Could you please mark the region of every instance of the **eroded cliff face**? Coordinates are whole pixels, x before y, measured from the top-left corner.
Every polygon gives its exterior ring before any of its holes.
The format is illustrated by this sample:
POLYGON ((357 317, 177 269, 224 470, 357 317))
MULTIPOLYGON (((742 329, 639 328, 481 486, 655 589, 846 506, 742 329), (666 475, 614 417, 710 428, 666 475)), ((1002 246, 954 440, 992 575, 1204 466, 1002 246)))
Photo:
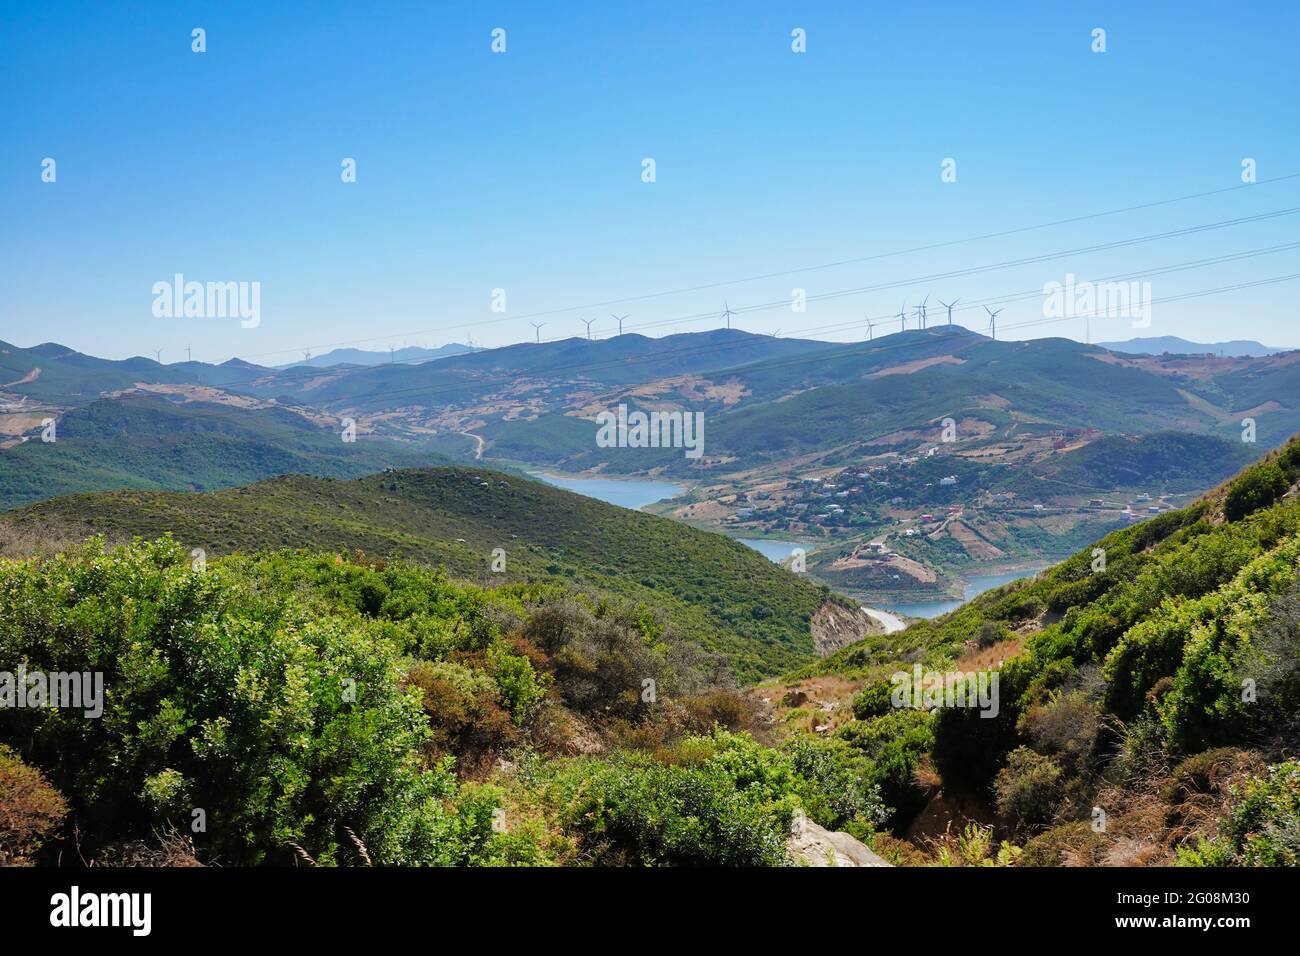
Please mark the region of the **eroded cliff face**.
POLYGON ((816 652, 820 656, 824 657, 867 636, 883 633, 883 625, 859 609, 850 609, 831 601, 825 601, 811 620, 811 634, 816 652))

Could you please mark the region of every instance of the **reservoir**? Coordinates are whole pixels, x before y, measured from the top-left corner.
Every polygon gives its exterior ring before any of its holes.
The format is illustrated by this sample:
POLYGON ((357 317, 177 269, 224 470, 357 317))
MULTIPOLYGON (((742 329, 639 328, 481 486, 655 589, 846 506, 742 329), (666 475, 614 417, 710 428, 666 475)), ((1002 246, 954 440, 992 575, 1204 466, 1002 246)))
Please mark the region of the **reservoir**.
POLYGON ((686 489, 682 486, 663 482, 645 480, 632 480, 567 476, 541 472, 529 472, 531 477, 553 486, 632 510, 639 510, 647 505, 679 495, 686 489))
POLYGON ((932 618, 953 611, 983 592, 1003 584, 1033 575, 1043 568, 1030 568, 994 575, 973 576, 965 580, 963 601, 945 600, 912 604, 889 605, 887 609, 894 612, 916 618, 932 618))

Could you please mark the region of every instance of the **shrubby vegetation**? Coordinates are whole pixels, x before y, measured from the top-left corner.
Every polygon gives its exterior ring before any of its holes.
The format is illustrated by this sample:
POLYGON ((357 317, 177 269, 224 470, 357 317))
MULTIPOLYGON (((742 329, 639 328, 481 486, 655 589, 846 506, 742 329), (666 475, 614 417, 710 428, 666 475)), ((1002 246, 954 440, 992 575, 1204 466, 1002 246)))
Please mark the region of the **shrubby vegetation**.
POLYGON ((488 469, 433 468, 390 471, 351 481, 290 475, 245 487, 200 494, 130 491, 65 496, 9 512, 0 518, 0 548, 8 536, 59 533, 76 541, 92 533, 119 542, 170 534, 190 546, 203 546, 209 557, 292 548, 399 559, 445 568, 457 580, 530 585, 552 584, 572 591, 600 593, 623 604, 643 605, 671 627, 675 640, 705 652, 704 677, 724 668, 741 681, 768 676, 813 658, 812 619, 825 602, 836 599, 825 587, 784 571, 753 550, 727 538, 488 469), (497 547, 507 552, 504 573, 494 574, 490 567, 497 547))
POLYGON ((875 788, 857 772, 852 749, 807 739, 776 751, 726 727, 747 724, 750 705, 701 677, 706 663, 649 607, 540 581, 479 588, 422 565, 297 551, 237 555, 196 568, 184 548, 167 538, 109 550, 100 540, 48 559, 0 562, 0 658, 36 671, 102 671, 106 693, 102 718, 50 707, 7 711, 0 726, 0 852, 13 863, 30 860, 42 844, 68 846, 87 859, 156 861, 175 855, 223 864, 480 865, 610 862, 753 865, 783 863, 790 818, 796 810, 827 824, 872 827, 883 814, 875 788), (518 765, 505 786, 488 781, 499 767, 518 765))
MULTIPOLYGON (((1292 490, 1300 479, 1300 443, 1297 439, 1194 505, 1118 531, 1039 576, 990 591, 948 616, 914 624, 901 634, 871 637, 788 676, 789 681, 831 673, 863 682, 853 704, 855 720, 837 730, 837 737, 857 743, 874 738, 872 727, 888 720, 915 720, 915 749, 908 748, 906 768, 931 759, 945 791, 996 810, 1007 833, 1028 841, 1024 862, 1130 861, 1122 847, 1168 843, 1166 861, 1179 851, 1189 860, 1242 863, 1286 862, 1293 816, 1291 778, 1277 769, 1262 778, 1258 759, 1284 759, 1300 742, 1300 502, 1292 490), (891 713, 886 676, 916 662, 941 671, 963 657, 1009 648, 1000 672, 1000 711, 992 720, 971 709, 939 708, 929 714, 891 713), (1212 812, 1226 811, 1229 788, 1242 795, 1223 824, 1227 836, 1190 850, 1216 824, 1212 812), (1244 821, 1265 821, 1275 834, 1251 851, 1244 821), (1216 771, 1191 795, 1183 792, 1202 755, 1216 771), (1111 808, 1109 837, 1090 827, 1094 807, 1111 808)), ((898 783, 881 779, 882 795, 897 811, 890 821, 896 832, 920 810, 898 783)))
POLYGON ((1270 768, 1266 776, 1249 779, 1233 793, 1233 804, 1229 813, 1220 823, 1220 834, 1194 848, 1185 848, 1179 855, 1179 865, 1200 866, 1300 866, 1300 763, 1292 760, 1270 768))
MULTIPOLYGON (((864 838, 895 861, 963 865, 1088 864, 1289 865, 1297 862, 1300 718, 1300 498, 1300 443, 1293 443, 1195 505, 1113 533, 1047 572, 987 593, 949 616, 863 640, 786 677, 846 687, 843 710, 810 708, 784 726, 755 720, 756 699, 736 692, 727 662, 681 634, 697 634, 703 579, 678 584, 687 605, 649 601, 661 563, 641 563, 648 585, 609 592, 583 576, 558 573, 478 585, 424 564, 331 552, 282 550, 230 555, 198 569, 170 537, 107 549, 101 540, 47 558, 0 562, 0 659, 35 670, 103 670, 108 698, 101 719, 49 708, 7 711, 0 726, 0 852, 11 862, 39 861, 66 849, 96 860, 341 865, 765 865, 789 863, 785 839, 796 816, 864 838), (889 675, 918 664, 927 670, 999 667, 999 709, 991 719, 970 708, 896 708, 889 675), (959 826, 916 835, 942 794, 959 826), (191 829, 195 809, 207 828, 191 829)), ((761 611, 720 602, 714 621, 761 611)))

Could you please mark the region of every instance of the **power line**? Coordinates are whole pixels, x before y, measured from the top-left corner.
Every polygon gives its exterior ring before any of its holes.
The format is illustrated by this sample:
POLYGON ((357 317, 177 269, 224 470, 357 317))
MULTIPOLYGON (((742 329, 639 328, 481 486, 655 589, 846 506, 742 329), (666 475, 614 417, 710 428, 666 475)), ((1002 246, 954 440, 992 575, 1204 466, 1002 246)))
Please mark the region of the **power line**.
MULTIPOLYGON (((472 328, 482 325, 544 317, 563 313, 714 289, 734 285, 894 257, 1078 223, 1230 193, 1245 189, 1275 184, 1300 178, 1300 171, 1242 184, 1189 194, 993 232, 802 267, 759 274, 741 278, 551 309, 420 330, 319 345, 316 350, 350 346, 411 335, 422 335, 472 328)), ((285 354, 294 349, 247 354, 248 359, 285 354)))
MULTIPOLYGON (((1137 279, 1199 268, 1234 261, 1241 261, 1300 247, 1300 242, 1292 242, 1172 264, 1153 269, 1110 275, 1082 281, 1097 283, 1137 279)), ((954 310, 958 312, 977 311, 992 303, 1004 304, 1041 298, 1044 294, 1042 287, 968 301, 966 305, 954 310)), ((660 352, 655 357, 661 359, 687 354, 705 354, 748 346, 752 341, 747 338, 733 343, 712 343, 706 346, 694 344, 660 352)), ((612 367, 627 363, 627 359, 621 358, 599 363, 581 362, 567 366, 548 366, 545 371, 550 373, 612 367)), ((859 328, 859 320, 854 319, 798 330, 804 335, 819 332, 833 332, 859 328)), ((219 387, 227 389, 256 384, 267 377, 260 375, 249 379, 227 382, 219 387)), ((373 392, 368 396, 380 397, 412 391, 426 391, 426 386, 413 386, 396 392, 373 392)), ((749 307, 746 311, 788 307, 788 301, 783 299, 766 305, 749 307)), ((1004 329, 1040 324, 1033 322, 1005 325, 1004 329)), ((699 318, 717 318, 716 313, 700 313, 699 318)), ((1075 317, 1068 316, 1050 321, 1065 321, 1075 317)), ((840 343, 826 342, 827 348, 833 348, 840 343)), ((665 322, 687 321, 679 317, 665 322)), ((548 343, 563 339, 547 339, 548 343)), ((489 378, 480 381, 493 381, 489 378)))
MULTIPOLYGON (((788 359, 753 362, 768 368, 781 368, 813 362, 823 362, 831 357, 828 352, 835 351, 837 355, 868 354, 910 347, 915 341, 914 336, 903 342, 886 344, 874 343, 826 343, 827 347, 788 359)), ((1300 273, 1285 275, 1150 300, 1150 304, 1164 304, 1299 279, 1300 273)), ((463 381, 443 386, 411 386, 398 389, 373 391, 364 396, 366 400, 416 394, 435 396, 444 392, 464 391, 467 383, 463 381)), ((752 340, 746 338, 743 342, 715 344, 707 347, 686 347, 657 354, 654 358, 660 360, 675 353, 709 354, 752 344, 752 340)), ((547 366, 546 374, 584 369, 591 370, 628 364, 626 358, 600 363, 578 363, 568 366, 547 366)), ((1003 330, 1025 328, 1076 320, 1078 315, 1037 319, 1002 325, 1003 330)), ((477 380, 476 384, 497 384, 516 381, 522 373, 514 371, 477 380)), ((834 330, 859 327, 859 320, 805 330, 806 332, 834 330)), ((981 336, 969 344, 977 344, 985 338, 981 336)), ((891 335, 881 341, 887 342, 891 335)))

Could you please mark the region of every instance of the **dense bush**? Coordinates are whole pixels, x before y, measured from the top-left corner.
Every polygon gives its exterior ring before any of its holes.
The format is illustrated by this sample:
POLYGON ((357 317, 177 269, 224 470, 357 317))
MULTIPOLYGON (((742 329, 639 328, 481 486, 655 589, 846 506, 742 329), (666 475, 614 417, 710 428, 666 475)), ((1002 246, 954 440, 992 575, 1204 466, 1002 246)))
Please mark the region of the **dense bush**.
POLYGON ((680 763, 666 764, 644 754, 627 753, 609 760, 579 762, 562 774, 555 785, 563 805, 562 820, 580 834, 582 851, 588 861, 601 864, 766 866, 788 863, 785 844, 797 803, 795 774, 789 757, 761 746, 746 737, 722 732, 709 738, 690 738, 679 746, 680 763))
POLYGON ((1053 758, 1036 752, 1027 747, 1018 747, 1009 755, 1007 764, 996 776, 994 786, 998 810, 1005 816, 1030 827, 1046 824, 1052 820, 1062 795, 1063 777, 1061 767, 1053 758))
POLYGON ((891 812, 889 820, 895 830, 900 830, 922 807, 927 795, 917 782, 916 775, 922 760, 933 746, 932 715, 923 709, 895 710, 873 719, 852 721, 837 731, 837 736, 863 754, 868 761, 867 778, 879 788, 881 800, 891 812))
POLYGON ((345 861, 355 833, 376 863, 446 863, 457 857, 454 814, 444 804, 456 791, 449 764, 428 767, 420 757, 431 733, 418 695, 404 688, 402 659, 382 627, 363 618, 309 612, 300 598, 246 582, 237 566, 196 571, 179 545, 165 539, 108 552, 93 543, 74 553, 35 563, 0 562, 0 660, 24 662, 28 670, 103 672, 106 700, 101 718, 86 718, 80 710, 42 708, 14 710, 0 726, 0 736, 40 768, 74 801, 83 835, 91 843, 142 832, 169 821, 188 832, 198 810, 207 826, 194 834, 199 851, 231 864, 289 860, 298 847, 320 864, 345 861))
POLYGON ((839 739, 824 740, 807 735, 797 735, 784 748, 789 757, 796 778, 795 789, 808 816, 818 823, 830 829, 842 829, 851 824, 858 830, 871 829, 885 819, 886 813, 881 803, 879 788, 871 778, 871 764, 858 752, 839 739))
POLYGON ((1224 505, 1225 516, 1231 521, 1238 520, 1260 509, 1271 505, 1286 492, 1290 484, 1287 475, 1276 462, 1263 462, 1244 471, 1232 484, 1225 498, 1224 505))
POLYGON ((67 805, 62 795, 48 783, 39 771, 22 763, 11 748, 0 746, 0 866, 29 866, 43 842, 62 822, 67 812, 67 805))
POLYGON ((1233 805, 1227 817, 1219 822, 1219 836, 1180 852, 1178 863, 1191 866, 1300 866, 1300 762, 1288 761, 1269 769, 1267 776, 1250 779, 1234 791, 1233 805))

